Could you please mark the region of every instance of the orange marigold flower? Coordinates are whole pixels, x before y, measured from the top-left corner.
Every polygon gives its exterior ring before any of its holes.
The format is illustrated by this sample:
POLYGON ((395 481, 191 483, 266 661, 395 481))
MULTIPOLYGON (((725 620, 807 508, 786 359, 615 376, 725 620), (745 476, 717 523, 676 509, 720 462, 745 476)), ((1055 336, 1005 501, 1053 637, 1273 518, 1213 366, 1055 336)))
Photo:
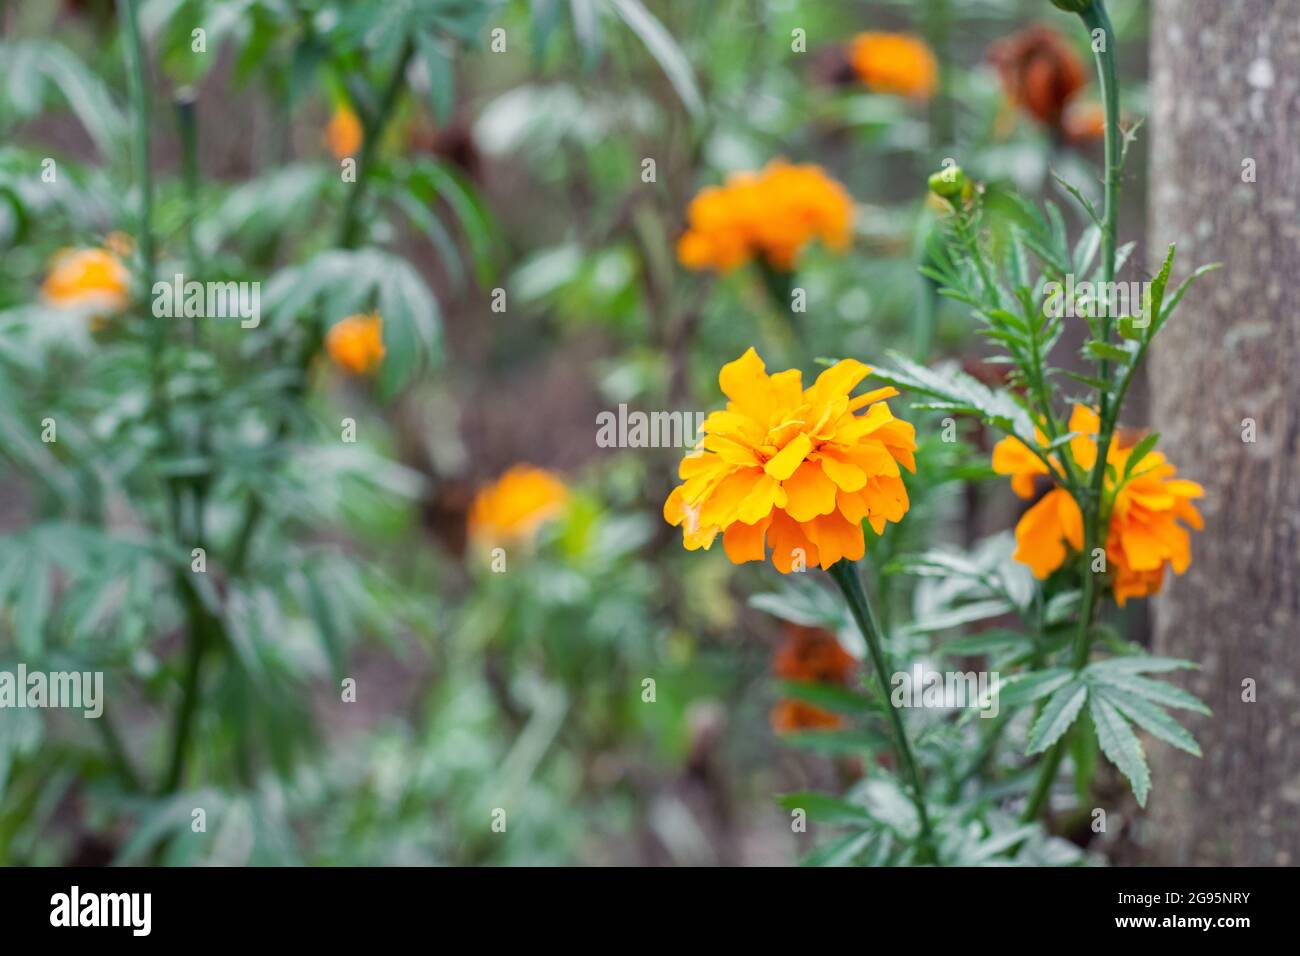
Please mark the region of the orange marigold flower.
POLYGON ((708 187, 698 192, 687 209, 688 228, 676 246, 679 261, 688 269, 727 272, 760 255, 772 266, 788 272, 805 246, 819 237, 831 249, 845 249, 850 241, 854 207, 849 193, 816 165, 794 165, 776 159, 759 172, 733 173, 722 187, 708 187))
POLYGON ((496 543, 531 539, 545 522, 553 518, 561 511, 569 496, 569 491, 559 477, 547 470, 520 463, 507 470, 498 480, 482 489, 475 498, 469 511, 468 524, 470 536, 483 543, 496 543))
POLYGON ((852 42, 849 55, 854 69, 861 81, 875 92, 919 98, 930 98, 937 88, 938 67, 933 53, 923 41, 908 34, 878 32, 866 32, 857 35, 852 42))
POLYGON ((857 560, 864 555, 863 519, 879 534, 888 522, 899 522, 910 506, 898 465, 914 472, 915 428, 894 416, 884 400, 899 394, 891 386, 850 397, 871 368, 854 359, 843 360, 822 372, 811 387, 803 389, 801 371, 793 369, 770 375, 752 347, 743 356, 721 368, 719 383, 729 400, 725 410, 712 412, 703 423, 704 436, 696 450, 681 461, 678 475, 684 482, 672 491, 664 505, 664 517, 671 525, 682 526, 686 549, 709 548, 721 532, 725 551, 734 564, 764 559, 769 546, 774 566, 785 574, 817 563, 826 570, 842 558, 857 560))
POLYGON ((1068 42, 1050 27, 1034 25, 995 43, 989 49, 989 58, 997 69, 1007 98, 1014 104, 1048 127, 1058 131, 1062 129, 1062 117, 1069 101, 1087 82, 1087 73, 1083 63, 1068 42))
POLYGON ((359 118, 349 107, 341 106, 335 110, 326 128, 325 137, 328 147, 335 157, 340 160, 353 155, 360 149, 363 139, 363 131, 359 118))
POLYGON ((776 733, 781 734, 818 730, 838 730, 843 728, 846 722, 842 716, 803 701, 794 699, 782 699, 775 704, 770 715, 771 726, 776 733))
POLYGON ((127 268, 109 248, 65 249, 54 256, 50 271, 42 286, 43 297, 55 307, 85 309, 100 315, 115 312, 125 307, 128 301, 130 278, 127 268))
POLYGON ((341 320, 329 329, 326 338, 326 349, 333 360, 343 368, 354 374, 367 374, 378 367, 385 354, 382 336, 382 317, 376 313, 352 315, 341 320))
MULTIPOLYGON (((1160 591, 1167 567, 1181 575, 1190 564, 1190 536, 1180 521, 1199 531, 1204 520, 1191 502, 1205 493, 1198 483, 1175 478, 1176 470, 1160 452, 1149 451, 1121 485, 1133 448, 1112 441, 1107 457, 1108 470, 1103 494, 1111 503, 1105 557, 1115 599, 1122 607, 1130 597, 1151 595, 1160 591)), ((1015 530, 1017 547, 1013 557, 1028 566, 1037 578, 1044 579, 1084 546, 1083 518, 1077 503, 1067 490, 1056 487, 1023 514, 1015 530)), ((1013 489, 1024 498, 1032 496, 1034 477, 1049 473, 1045 464, 1016 438, 1005 438, 994 448, 994 470, 1012 476, 1013 489)), ((1074 461, 1087 472, 1096 464, 1099 420, 1095 410, 1076 404, 1069 422, 1069 431, 1078 433, 1069 443, 1074 461)), ((1045 437, 1039 432, 1038 443, 1047 445, 1045 437)))

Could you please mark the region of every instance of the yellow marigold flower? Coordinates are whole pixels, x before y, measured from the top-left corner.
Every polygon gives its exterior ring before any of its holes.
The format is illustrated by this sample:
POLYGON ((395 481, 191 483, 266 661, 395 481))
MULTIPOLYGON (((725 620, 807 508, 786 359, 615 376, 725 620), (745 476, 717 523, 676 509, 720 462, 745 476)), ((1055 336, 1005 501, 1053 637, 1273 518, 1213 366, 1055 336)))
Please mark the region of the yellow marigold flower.
POLYGON ((379 366, 385 354, 382 338, 382 317, 376 313, 352 315, 341 320, 329 329, 325 342, 328 353, 337 364, 353 374, 365 374, 371 372, 379 366))
POLYGON ((817 238, 837 251, 846 248, 850 241, 854 209, 852 197, 817 165, 794 165, 776 159, 759 172, 733 173, 722 187, 706 187, 695 196, 687 210, 688 228, 677 244, 678 259, 685 267, 695 270, 711 269, 725 273, 760 255, 772 266, 788 272, 805 246, 817 238))
POLYGON ((361 148, 363 137, 362 126, 356 114, 345 105, 336 109, 327 126, 325 136, 328 147, 335 157, 340 160, 353 155, 361 148))
MULTIPOLYGON (((1103 494, 1112 501, 1106 546, 1106 559, 1115 600, 1123 607, 1129 597, 1156 594, 1162 586, 1166 567, 1181 575, 1190 564, 1190 537, 1180 521, 1199 531, 1204 526, 1201 516, 1191 502, 1205 493, 1198 483, 1175 478, 1176 470, 1160 452, 1149 451, 1117 491, 1116 484, 1124 474, 1133 449, 1113 442, 1107 455, 1108 471, 1103 494)), ((1017 547, 1013 557, 1028 566, 1038 579, 1046 578, 1084 545, 1083 517, 1077 503, 1065 488, 1054 488, 1022 516, 1015 530, 1017 547)), ((994 449, 994 470, 1012 477, 1012 488, 1022 497, 1032 497, 1035 476, 1049 473, 1046 465, 1016 438, 1005 438, 994 449)), ((1069 442, 1072 456, 1081 469, 1088 471, 1096 464, 1099 418, 1093 409, 1076 404, 1067 427, 1078 435, 1069 442)), ((1041 445, 1048 444, 1041 432, 1036 436, 1041 445)))
POLYGON ((542 524, 556 516, 569 498, 568 488, 553 472, 521 463, 509 469, 494 483, 481 490, 475 498, 470 509, 468 523, 470 537, 488 543, 522 540, 533 537, 542 524))
POLYGON ((52 259, 50 271, 42 286, 43 297, 56 307, 86 309, 101 315, 118 311, 128 303, 130 276, 126 267, 114 253, 106 248, 64 249, 52 259))
POLYGON ((919 98, 930 98, 937 88, 938 67, 933 53, 922 40, 907 34, 876 32, 866 32, 857 35, 852 42, 849 53, 851 63, 860 80, 875 92, 919 98))
POLYGON ((709 548, 720 532, 727 555, 735 564, 764 559, 769 546, 774 566, 784 573, 816 563, 826 570, 842 558, 857 560, 864 555, 863 519, 879 534, 888 522, 899 522, 910 506, 898 465, 914 472, 915 430, 912 425, 894 417, 884 400, 899 394, 889 386, 851 397, 852 390, 871 372, 869 367, 851 358, 823 371, 812 386, 805 389, 797 368, 770 375, 752 347, 743 356, 721 368, 720 387, 729 400, 725 410, 712 412, 704 421, 701 444, 679 464, 680 485, 668 496, 662 513, 670 524, 682 527, 686 549, 709 548))

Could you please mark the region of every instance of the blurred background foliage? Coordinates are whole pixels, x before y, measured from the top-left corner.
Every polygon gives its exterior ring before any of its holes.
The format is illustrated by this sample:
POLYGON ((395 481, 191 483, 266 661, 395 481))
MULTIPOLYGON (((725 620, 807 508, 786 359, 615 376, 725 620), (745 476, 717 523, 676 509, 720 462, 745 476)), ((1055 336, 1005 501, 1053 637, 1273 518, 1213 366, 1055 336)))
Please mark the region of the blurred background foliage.
MULTIPOLYGON (((1060 197, 1052 169, 1096 195, 1099 144, 1085 122, 1094 79, 1084 40, 1046 0, 717 0, 353 0, 146 0, 135 5, 147 58, 157 276, 261 282, 262 322, 155 320, 138 289, 135 306, 107 319, 53 302, 41 289, 58 250, 133 239, 125 261, 139 280, 141 191, 120 8, 109 2, 0 2, 0 669, 104 671, 108 706, 98 722, 60 711, 0 710, 0 860, 9 863, 894 863, 910 806, 876 766, 880 716, 847 688, 862 651, 821 581, 686 553, 658 513, 674 478, 679 450, 598 448, 596 414, 619 407, 696 412, 718 407, 717 369, 753 344, 774 369, 895 351, 997 380, 960 305, 942 300, 918 270, 939 214, 927 200, 926 176, 951 158, 983 186, 996 217, 1001 193, 1060 197), (811 246, 788 275, 752 263, 722 276, 684 270, 674 250, 697 190, 779 158, 821 165, 855 200, 854 239, 846 252, 811 246), (567 493, 555 516, 505 549, 506 573, 492 567, 492 542, 466 532, 476 492, 521 461, 561 475, 567 493), (872 89, 853 72, 850 44, 861 31, 904 31, 924 39, 940 65, 934 96, 913 98, 872 89), (373 377, 348 376, 321 355, 321 336, 342 317, 372 308, 383 314, 385 359, 373 377), (838 634, 851 663, 837 677, 773 672, 773 655, 803 629, 838 634), (342 109, 359 118, 362 187, 344 179, 325 132, 342 109), (1062 92, 1059 57, 1083 63, 1085 88, 1062 92), (1016 33, 1038 22, 1062 33, 1062 52, 1016 33), (807 808, 813 827, 792 830, 790 807, 807 808), (192 573, 194 542, 206 548, 207 572, 192 573), (805 290, 806 312, 788 308, 790 290, 805 290)), ((1024 650, 1005 622, 1028 614, 1042 628, 1064 609, 1033 604, 1023 570, 1010 561, 1011 495, 988 479, 986 437, 963 425, 960 442, 939 441, 940 416, 917 415, 922 459, 908 522, 870 545, 873 582, 900 658, 1011 661, 1024 650)), ((960 796, 985 757, 973 724, 926 712, 920 759, 960 796)), ((984 788, 963 807, 949 858, 986 863, 1028 839, 984 788)), ((1125 54, 1124 111, 1144 114, 1144 4, 1115 10, 1125 54)), ((1069 841, 1036 836, 1019 860, 1070 862, 1114 850, 1084 826, 1069 841)), ((1143 209, 1141 179, 1124 183, 1129 209, 1143 209)))

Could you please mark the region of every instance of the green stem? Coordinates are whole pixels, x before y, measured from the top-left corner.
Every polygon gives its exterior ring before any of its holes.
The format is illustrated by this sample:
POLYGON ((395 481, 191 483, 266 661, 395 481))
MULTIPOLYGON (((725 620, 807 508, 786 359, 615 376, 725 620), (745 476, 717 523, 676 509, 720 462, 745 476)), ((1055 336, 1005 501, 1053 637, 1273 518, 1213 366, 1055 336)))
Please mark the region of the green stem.
POLYGON ((206 640, 205 614, 200 599, 190 583, 181 579, 188 572, 177 570, 178 585, 184 595, 188 620, 193 623, 187 632, 187 654, 181 704, 177 711, 173 727, 171 754, 161 793, 168 794, 176 792, 181 783, 194 720, 201 692, 201 673, 206 640))
MULTIPOLYGON (((1106 518, 1103 500, 1108 453, 1113 439, 1120 404, 1128 383, 1127 376, 1111 403, 1111 367, 1107 361, 1100 364, 1100 377, 1107 385, 1100 389, 1100 428, 1097 447, 1097 456, 1081 506, 1085 533, 1084 549, 1079 559, 1083 581, 1078 627, 1071 652, 1071 667, 1077 672, 1088 664, 1093 639, 1093 626, 1100 594, 1098 575, 1092 571, 1092 552, 1105 543, 1101 519, 1106 518)), ((1102 276, 1104 282, 1113 282, 1116 270, 1116 246, 1121 151, 1120 116, 1114 30, 1103 0, 1097 0, 1080 15, 1090 33, 1100 28, 1105 34, 1104 49, 1097 52, 1096 58, 1105 114, 1105 159, 1104 182, 1105 197, 1102 232, 1102 276)), ((1063 757, 1065 744, 1063 739, 1052 747, 1044 761, 1022 816, 1026 822, 1036 819, 1046 801, 1063 757)), ((1110 341, 1111 317, 1103 315, 1101 327, 1103 341, 1110 341)))
POLYGON ((933 833, 925 802, 925 796, 919 772, 898 709, 892 705, 889 673, 882 645, 881 633, 870 604, 861 583, 856 564, 848 560, 840 560, 828 570, 841 590, 868 648, 873 668, 889 713, 899 759, 910 786, 912 800, 918 815, 920 830, 920 862, 927 863, 938 863, 933 833))

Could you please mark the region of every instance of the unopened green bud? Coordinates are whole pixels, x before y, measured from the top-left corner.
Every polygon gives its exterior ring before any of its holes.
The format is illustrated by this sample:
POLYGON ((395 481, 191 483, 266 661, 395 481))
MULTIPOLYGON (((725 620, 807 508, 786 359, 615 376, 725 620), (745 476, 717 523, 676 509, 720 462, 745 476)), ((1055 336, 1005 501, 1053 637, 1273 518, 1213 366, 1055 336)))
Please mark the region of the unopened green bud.
POLYGON ((1056 7, 1066 12, 1082 14, 1088 11, 1094 4, 1094 0, 1050 0, 1056 7))
POLYGON ((945 199, 954 200, 963 195, 968 186, 969 182, 966 176, 959 166, 949 165, 943 169, 931 175, 928 180, 928 187, 931 192, 945 199))

